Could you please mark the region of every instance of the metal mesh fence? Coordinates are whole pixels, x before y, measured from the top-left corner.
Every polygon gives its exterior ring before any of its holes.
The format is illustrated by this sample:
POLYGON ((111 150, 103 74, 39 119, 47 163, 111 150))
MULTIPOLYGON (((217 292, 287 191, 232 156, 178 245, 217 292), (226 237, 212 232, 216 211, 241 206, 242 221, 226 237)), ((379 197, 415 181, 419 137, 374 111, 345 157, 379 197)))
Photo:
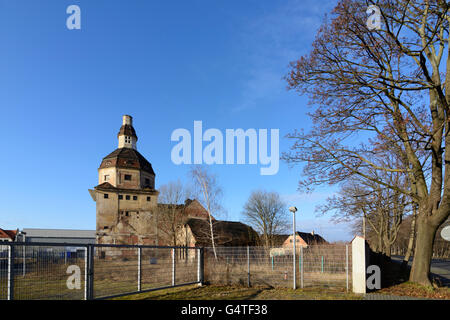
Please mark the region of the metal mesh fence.
POLYGON ((80 266, 79 274, 84 274, 84 268, 85 252, 84 248, 71 248, 48 246, 29 246, 23 245, 5 246, 0 246, 0 255, 1 259, 0 268, 0 299, 6 299, 11 298, 23 300, 44 299, 51 299, 55 300, 68 299, 72 300, 77 299, 83 299, 84 295, 82 290, 70 290, 67 286, 67 282, 69 275, 67 272, 70 265, 80 266))
MULTIPOLYGON (((244 247, 218 247, 215 251, 211 248, 200 249, 196 248, 137 246, 93 245, 79 245, 68 247, 63 244, 15 244, 0 245, 0 299, 45 299, 60 300, 97 299, 203 282, 214 284, 251 286, 266 285, 273 287, 293 287, 294 259, 292 249, 286 248, 244 247)), ((297 287, 322 286, 350 288, 351 282, 351 246, 343 245, 315 245, 297 250, 295 261, 296 278, 297 287)))
MULTIPOLYGON (((205 281, 212 284, 229 285, 263 285, 275 287, 293 288, 294 260, 292 249, 253 247, 218 247, 215 255, 213 248, 205 248, 205 281)), ((342 287, 348 289, 351 285, 351 246, 341 245, 316 245, 296 250, 295 266, 297 287, 323 286, 328 287, 342 287)))
POLYGON ((75 300, 100 298, 144 291, 199 282, 199 249, 193 248, 153 247, 143 246, 81 245, 77 247, 68 247, 64 245, 48 244, 36 245, 16 244, 0 245, 0 299, 34 300, 40 299, 62 300, 66 299, 75 300))
POLYGON ((198 253, 199 249, 191 248, 118 248, 97 246, 95 251, 94 268, 94 298, 98 298, 109 296, 119 295, 130 292, 145 291, 158 288, 168 287, 198 282, 198 253))
POLYGON ((8 246, 4 246, 0 245, 0 300, 3 300, 7 298, 7 294, 8 274, 8 246))

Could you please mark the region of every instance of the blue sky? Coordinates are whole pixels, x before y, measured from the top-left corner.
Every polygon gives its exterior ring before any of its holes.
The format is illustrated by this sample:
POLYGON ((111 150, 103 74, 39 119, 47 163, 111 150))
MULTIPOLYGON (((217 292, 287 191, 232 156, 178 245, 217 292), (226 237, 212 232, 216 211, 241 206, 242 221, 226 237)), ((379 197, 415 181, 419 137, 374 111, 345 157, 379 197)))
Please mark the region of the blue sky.
MULTIPOLYGON (((204 129, 280 129, 280 151, 287 151, 291 143, 283 137, 294 129, 309 128, 307 98, 287 91, 283 76, 288 72, 288 63, 308 52, 317 28, 337 2, 333 0, 216 1, 196 0, 183 1, 101 0, 0 0, 0 104, 4 134, 0 162, 3 172, 0 187, 0 228, 68 228, 95 229, 95 205, 87 190, 97 184, 97 170, 102 158, 117 148, 117 135, 123 114, 132 114, 139 139, 138 150, 151 162, 156 173, 156 187, 178 179, 188 181, 189 166, 172 164, 170 156, 175 143, 170 141, 171 132, 180 127, 192 131, 195 120, 202 120, 204 129), (66 25, 66 8, 73 3, 81 7, 81 30, 67 30, 66 25)), ((260 165, 217 165, 211 167, 224 191, 223 203, 229 220, 240 221, 242 208, 252 190, 261 189, 279 192, 288 203, 298 207, 297 226, 299 231, 315 231, 331 241, 352 239, 349 226, 332 224, 327 217, 315 217, 314 207, 335 191, 325 187, 308 196, 297 193, 297 184, 301 176, 301 167, 290 168, 282 161, 277 176, 260 176, 260 165)))

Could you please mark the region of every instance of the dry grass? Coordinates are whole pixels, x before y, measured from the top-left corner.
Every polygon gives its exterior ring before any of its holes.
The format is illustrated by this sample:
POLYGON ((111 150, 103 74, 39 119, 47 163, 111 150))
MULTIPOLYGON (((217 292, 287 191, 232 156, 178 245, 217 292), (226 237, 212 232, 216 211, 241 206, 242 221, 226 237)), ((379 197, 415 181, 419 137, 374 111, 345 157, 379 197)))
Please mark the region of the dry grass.
POLYGON ((285 288, 255 287, 249 288, 238 286, 205 286, 201 287, 195 286, 170 289, 117 298, 117 300, 357 300, 362 299, 362 296, 350 293, 337 289, 324 291, 323 288, 311 288, 294 290, 285 288))
POLYGON ((383 294, 399 296, 405 296, 421 298, 438 299, 443 299, 450 300, 450 288, 443 287, 439 288, 433 288, 424 286, 414 283, 409 282, 405 282, 400 284, 379 290, 375 293, 383 294))

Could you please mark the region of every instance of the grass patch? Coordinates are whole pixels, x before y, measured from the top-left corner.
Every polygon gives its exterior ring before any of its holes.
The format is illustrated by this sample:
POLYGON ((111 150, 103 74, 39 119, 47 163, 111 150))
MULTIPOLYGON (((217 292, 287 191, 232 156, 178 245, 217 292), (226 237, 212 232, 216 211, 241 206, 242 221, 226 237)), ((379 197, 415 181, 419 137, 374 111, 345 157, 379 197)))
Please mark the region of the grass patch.
POLYGON ((294 289, 263 287, 254 287, 250 288, 237 286, 215 286, 213 285, 200 287, 196 285, 192 286, 169 289, 117 298, 113 300, 360 300, 363 296, 345 292, 345 290, 337 289, 310 288, 293 290, 294 289))

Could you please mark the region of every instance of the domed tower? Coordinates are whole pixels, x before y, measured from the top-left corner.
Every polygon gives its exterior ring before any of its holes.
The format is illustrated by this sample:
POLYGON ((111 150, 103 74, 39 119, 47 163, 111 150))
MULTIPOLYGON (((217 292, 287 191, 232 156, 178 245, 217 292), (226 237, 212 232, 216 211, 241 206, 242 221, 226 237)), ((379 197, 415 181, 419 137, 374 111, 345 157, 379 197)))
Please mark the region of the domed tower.
POLYGON ((118 134, 118 149, 103 158, 99 168, 99 184, 108 183, 115 187, 120 188, 143 189, 154 189, 155 183, 155 174, 151 165, 137 150, 136 146, 138 138, 132 124, 132 117, 128 115, 123 115, 123 123, 118 134))
POLYGON ((111 244, 158 244, 158 239, 155 212, 157 205, 158 192, 155 188, 155 174, 151 164, 137 150, 137 136, 133 124, 133 118, 128 115, 124 115, 118 135, 118 148, 103 159, 98 170, 98 184, 93 190, 89 190, 96 204, 96 218, 97 242, 111 244))

